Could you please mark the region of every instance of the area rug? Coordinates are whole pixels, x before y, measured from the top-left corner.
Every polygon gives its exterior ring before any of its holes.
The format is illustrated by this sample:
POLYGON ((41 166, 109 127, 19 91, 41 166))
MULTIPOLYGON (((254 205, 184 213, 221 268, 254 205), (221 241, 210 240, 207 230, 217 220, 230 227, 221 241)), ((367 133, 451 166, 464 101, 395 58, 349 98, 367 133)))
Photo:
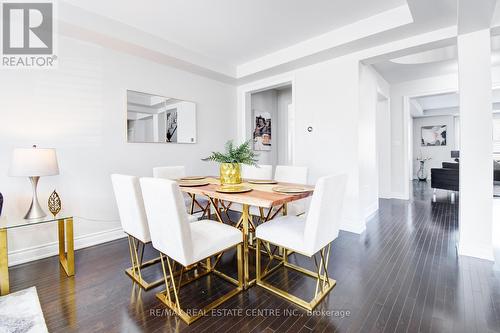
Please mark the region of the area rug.
POLYGON ((37 294, 36 287, 32 287, 4 296, 0 297, 0 333, 43 333, 48 332, 39 300, 37 294))

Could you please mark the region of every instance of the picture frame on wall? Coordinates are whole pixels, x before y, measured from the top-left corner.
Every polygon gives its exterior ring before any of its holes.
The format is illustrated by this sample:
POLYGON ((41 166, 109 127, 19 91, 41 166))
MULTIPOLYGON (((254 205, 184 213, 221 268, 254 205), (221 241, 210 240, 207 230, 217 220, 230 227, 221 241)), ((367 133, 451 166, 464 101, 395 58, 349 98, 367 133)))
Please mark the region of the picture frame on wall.
POLYGON ((270 151, 272 147, 272 121, 270 112, 265 112, 254 110, 254 128, 253 137, 254 147, 253 147, 255 151, 270 151))
POLYGON ((421 126, 421 146, 447 146, 447 125, 435 125, 433 126, 421 126))

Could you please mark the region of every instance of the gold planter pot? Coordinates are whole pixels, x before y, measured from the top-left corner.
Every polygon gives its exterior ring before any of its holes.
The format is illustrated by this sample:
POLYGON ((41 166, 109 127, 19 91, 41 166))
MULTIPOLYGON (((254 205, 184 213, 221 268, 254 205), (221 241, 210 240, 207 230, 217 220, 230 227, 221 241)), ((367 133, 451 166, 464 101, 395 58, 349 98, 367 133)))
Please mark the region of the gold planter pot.
POLYGON ((239 184, 242 182, 241 175, 241 165, 238 163, 221 163, 220 166, 220 179, 221 185, 224 185, 239 184))

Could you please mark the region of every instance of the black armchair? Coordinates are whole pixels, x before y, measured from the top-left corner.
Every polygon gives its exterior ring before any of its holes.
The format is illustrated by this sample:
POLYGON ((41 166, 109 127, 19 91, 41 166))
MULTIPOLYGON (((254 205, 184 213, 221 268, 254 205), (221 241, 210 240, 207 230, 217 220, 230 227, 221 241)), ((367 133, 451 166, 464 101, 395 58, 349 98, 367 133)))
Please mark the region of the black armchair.
POLYGON ((441 189, 453 191, 459 191, 459 163, 443 162, 442 164, 442 168, 431 168, 431 187, 434 189, 441 189))

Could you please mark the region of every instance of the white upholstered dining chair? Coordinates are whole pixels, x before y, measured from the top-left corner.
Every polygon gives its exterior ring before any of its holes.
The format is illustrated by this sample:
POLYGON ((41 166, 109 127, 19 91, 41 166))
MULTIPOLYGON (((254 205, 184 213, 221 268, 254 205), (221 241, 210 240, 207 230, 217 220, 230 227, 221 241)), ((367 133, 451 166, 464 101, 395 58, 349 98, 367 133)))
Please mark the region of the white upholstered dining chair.
POLYGON ((307 184, 308 171, 308 167, 295 166, 291 166, 279 165, 276 166, 275 175, 274 179, 279 182, 293 183, 298 184, 307 184))
POLYGON ((170 179, 173 180, 181 178, 186 176, 185 166, 164 166, 162 167, 154 167, 153 170, 153 177, 158 178, 170 179))
POLYGON ((268 180, 272 179, 272 165, 262 165, 254 166, 246 165, 242 165, 242 178, 248 180, 268 180))
POLYGON ((188 324, 192 322, 238 293, 243 289, 242 243, 243 239, 241 231, 235 228, 222 223, 209 220, 203 220, 187 224, 188 216, 185 210, 182 195, 176 182, 167 179, 141 178, 140 181, 153 247, 159 251, 165 278, 166 290, 156 295, 159 300, 176 313, 188 324), (181 308, 181 286, 210 273, 215 273, 237 286, 193 315, 188 313, 181 308), (237 247, 238 281, 215 269, 218 262, 226 250, 237 247), (186 280, 182 280, 185 271, 197 264, 207 259, 209 262, 202 268, 194 271, 195 275, 186 280), (180 266, 180 274, 176 274, 174 269, 177 262, 180 266), (210 259, 216 257, 213 264, 210 259), (174 279, 178 277, 178 283, 174 279))
POLYGON ((256 284, 309 310, 314 309, 321 300, 326 296, 336 283, 328 274, 328 264, 331 244, 338 236, 347 179, 346 175, 321 177, 316 185, 307 217, 289 216, 283 216, 264 223, 256 228, 257 246, 256 257, 256 284), (265 277, 277 267, 269 268, 275 257, 271 249, 271 245, 278 246, 285 248, 285 254, 278 264, 309 276, 316 280, 316 290, 312 300, 308 301, 291 294, 265 281, 265 277), (287 262, 287 251, 292 251, 313 259, 316 267, 317 273, 287 262), (269 262, 262 273, 261 269, 261 245, 269 255, 269 262))
MULTIPOLYGON (((184 166, 164 166, 160 167, 153 167, 153 178, 160 178, 174 180, 186 177, 186 171, 184 166)), ((189 213, 199 215, 200 218, 206 215, 210 213, 206 211, 210 208, 209 200, 198 200, 194 194, 189 194, 188 196, 184 195, 183 196, 185 203, 185 205, 189 207, 189 213), (195 206, 199 207, 200 211, 195 211, 195 206)))
MULTIPOLYGON (((131 259, 132 267, 125 269, 126 274, 143 289, 148 290, 163 283, 163 278, 154 282, 147 282, 142 276, 141 269, 160 262, 160 257, 143 263, 143 255, 146 244, 150 243, 151 239, 144 206, 143 199, 138 177, 129 175, 111 174, 112 183, 122 228, 128 236, 129 248, 131 259)), ((192 222, 198 219, 190 214, 187 219, 192 222)))
MULTIPOLYGON (((299 184, 307 184, 308 176, 308 168, 299 166, 290 166, 278 165, 275 171, 275 175, 274 179, 279 182, 299 184)), ((298 200, 291 203, 287 204, 287 215, 300 215, 305 214, 307 210, 310 203, 310 197, 304 199, 298 200)))

